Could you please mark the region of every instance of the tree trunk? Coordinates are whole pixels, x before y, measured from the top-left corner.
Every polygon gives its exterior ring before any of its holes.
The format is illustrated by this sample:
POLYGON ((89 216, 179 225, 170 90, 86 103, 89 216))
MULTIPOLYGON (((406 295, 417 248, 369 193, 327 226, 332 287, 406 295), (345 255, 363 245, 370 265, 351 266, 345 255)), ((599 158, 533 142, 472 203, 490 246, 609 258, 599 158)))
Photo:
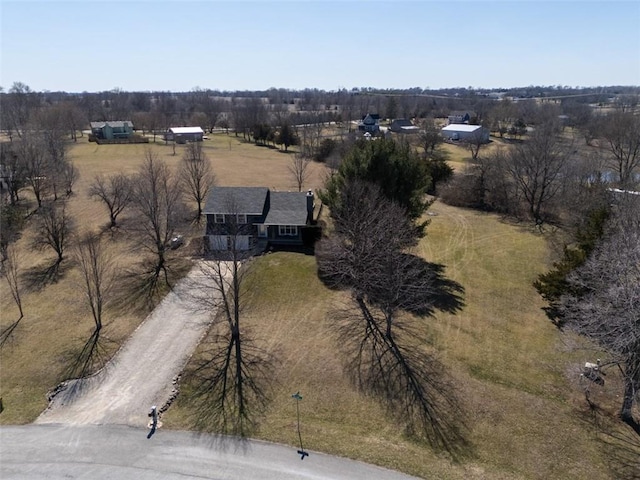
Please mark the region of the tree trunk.
MULTIPOLYGON (((238 417, 240 422, 243 422, 243 418, 245 414, 245 402, 243 390, 242 358, 241 343, 239 325, 235 323, 232 335, 234 339, 235 349, 236 373, 237 390, 238 412, 238 417)), ((241 433, 243 430, 241 427, 240 429, 241 433)))
POLYGON ((636 377, 640 367, 639 362, 630 359, 626 362, 625 369, 625 386, 622 406, 619 415, 622 421, 628 425, 640 436, 640 423, 633 416, 632 409, 633 411, 634 400, 637 393, 636 377))

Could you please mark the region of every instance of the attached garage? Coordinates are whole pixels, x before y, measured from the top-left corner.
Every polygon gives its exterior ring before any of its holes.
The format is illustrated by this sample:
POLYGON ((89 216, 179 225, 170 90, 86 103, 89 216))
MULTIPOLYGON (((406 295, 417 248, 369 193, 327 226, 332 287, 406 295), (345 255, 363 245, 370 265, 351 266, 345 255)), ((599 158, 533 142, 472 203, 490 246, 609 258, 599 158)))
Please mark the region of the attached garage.
POLYGON ((236 250, 242 251, 250 249, 249 248, 249 243, 250 245, 249 238, 251 238, 247 235, 238 235, 230 238, 230 241, 232 241, 235 239, 236 244, 235 246, 236 250))
POLYGON ((235 249, 238 251, 242 251, 249 250, 250 246, 250 235, 238 235, 234 236, 222 235, 209 235, 209 246, 211 250, 229 250, 233 247, 232 243, 235 239, 235 249))
POLYGON ((209 242, 209 246, 211 250, 228 250, 228 239, 227 235, 208 235, 209 242))

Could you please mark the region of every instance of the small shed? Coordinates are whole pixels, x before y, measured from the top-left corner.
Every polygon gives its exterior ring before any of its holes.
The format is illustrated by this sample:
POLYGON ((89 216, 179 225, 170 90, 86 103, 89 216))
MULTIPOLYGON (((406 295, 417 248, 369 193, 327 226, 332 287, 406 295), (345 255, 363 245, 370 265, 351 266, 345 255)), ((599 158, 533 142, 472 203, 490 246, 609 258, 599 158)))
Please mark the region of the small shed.
POLYGON ((441 133, 445 139, 456 141, 466 141, 473 140, 477 138, 481 139, 483 143, 489 143, 489 130, 481 126, 477 125, 455 124, 451 124, 442 128, 441 133))
POLYGON ((188 142, 201 141, 203 140, 204 132, 201 127, 172 127, 168 129, 164 136, 166 141, 175 141, 176 143, 183 144, 188 142))

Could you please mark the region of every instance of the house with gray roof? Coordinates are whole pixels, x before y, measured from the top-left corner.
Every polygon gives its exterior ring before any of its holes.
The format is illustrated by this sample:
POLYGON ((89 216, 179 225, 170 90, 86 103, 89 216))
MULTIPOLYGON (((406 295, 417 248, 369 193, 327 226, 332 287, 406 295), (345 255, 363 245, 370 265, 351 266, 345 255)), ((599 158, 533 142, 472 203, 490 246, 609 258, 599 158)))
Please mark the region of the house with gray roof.
POLYGON ((265 248, 269 245, 304 245, 304 231, 313 223, 314 195, 312 191, 304 192, 284 192, 274 191, 266 187, 212 187, 208 193, 203 213, 206 217, 206 229, 205 238, 207 247, 212 251, 228 250, 232 248, 239 250, 249 250, 260 247, 265 248))
POLYGON ((130 121, 103 121, 99 122, 90 122, 91 130, 96 139, 102 139, 109 140, 127 138, 133 135, 133 123, 130 121))
POLYGON ((452 111, 448 116, 448 124, 469 124, 473 119, 477 119, 477 114, 472 111, 452 111))
POLYGON ((380 127, 379 122, 380 118, 379 114, 368 114, 363 116, 361 120, 358 124, 358 130, 374 134, 380 131, 380 127))
POLYGON ((391 124, 389 128, 392 132, 397 133, 405 133, 409 134, 414 133, 418 133, 420 128, 413 124, 410 120, 406 119, 394 119, 391 124))

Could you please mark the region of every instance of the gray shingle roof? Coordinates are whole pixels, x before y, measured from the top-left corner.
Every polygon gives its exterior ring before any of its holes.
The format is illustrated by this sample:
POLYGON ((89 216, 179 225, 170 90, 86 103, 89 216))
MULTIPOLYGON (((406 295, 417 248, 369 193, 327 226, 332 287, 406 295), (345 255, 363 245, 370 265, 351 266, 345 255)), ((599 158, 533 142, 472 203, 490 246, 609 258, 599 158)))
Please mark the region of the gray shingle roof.
POLYGON ((266 187, 212 187, 208 193, 204 209, 205 214, 243 214, 262 215, 268 190, 266 187))
POLYGON ((264 223, 266 225, 293 225, 304 226, 307 222, 307 201, 305 192, 273 192, 272 190, 270 200, 270 208, 264 223))
POLYGON ((126 123, 127 124, 132 127, 133 127, 133 125, 131 121, 102 121, 98 122, 90 122, 91 129, 96 128, 101 128, 103 127, 107 124, 111 126, 112 127, 124 127, 126 123))

